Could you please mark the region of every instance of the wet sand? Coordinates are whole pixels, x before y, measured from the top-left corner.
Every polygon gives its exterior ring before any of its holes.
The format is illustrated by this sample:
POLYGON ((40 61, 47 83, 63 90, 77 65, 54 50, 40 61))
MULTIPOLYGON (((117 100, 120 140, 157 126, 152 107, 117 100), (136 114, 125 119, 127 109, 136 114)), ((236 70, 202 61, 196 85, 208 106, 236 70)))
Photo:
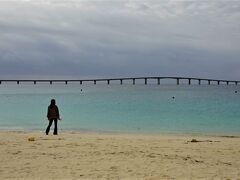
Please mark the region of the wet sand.
POLYGON ((94 133, 72 132, 64 132, 57 136, 49 135, 47 136, 39 132, 26 132, 2 131, 0 134, 0 179, 157 179, 232 179, 240 179, 240 137, 233 137, 195 136, 187 135, 147 135, 125 134, 106 134, 94 133), (190 141, 195 138, 194 142, 190 141))

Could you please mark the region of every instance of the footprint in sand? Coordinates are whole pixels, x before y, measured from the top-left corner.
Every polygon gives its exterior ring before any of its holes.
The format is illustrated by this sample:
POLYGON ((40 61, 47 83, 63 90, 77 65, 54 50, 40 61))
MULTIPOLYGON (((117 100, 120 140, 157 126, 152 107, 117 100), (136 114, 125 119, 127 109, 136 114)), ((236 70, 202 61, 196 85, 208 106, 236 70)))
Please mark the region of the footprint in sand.
POLYGON ((111 165, 110 170, 115 171, 119 168, 116 166, 112 166, 111 165))
POLYGON ((157 157, 153 154, 149 154, 145 156, 151 158, 155 158, 157 157))
POLYGON ((17 152, 13 152, 10 154, 16 155, 21 153, 23 151, 15 151, 17 152))

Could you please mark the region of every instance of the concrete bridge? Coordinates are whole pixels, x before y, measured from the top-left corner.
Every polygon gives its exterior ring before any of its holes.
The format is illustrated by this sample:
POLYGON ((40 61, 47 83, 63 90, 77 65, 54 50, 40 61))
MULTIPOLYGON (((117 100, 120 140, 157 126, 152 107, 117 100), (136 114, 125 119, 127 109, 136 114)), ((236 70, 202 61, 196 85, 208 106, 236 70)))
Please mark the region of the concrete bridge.
POLYGON ((194 78, 186 77, 134 77, 132 78, 111 78, 93 79, 89 79, 71 80, 72 79, 64 80, 65 79, 59 80, 41 80, 33 79, 11 80, 0 80, 0 84, 2 84, 4 82, 15 82, 18 84, 22 83, 23 82, 31 82, 34 84, 42 82, 47 82, 51 84, 55 82, 61 82, 67 84, 70 82, 78 82, 81 84, 83 84, 83 82, 92 82, 93 84, 97 84, 97 82, 105 82, 109 85, 111 81, 119 81, 122 86, 123 82, 124 81, 132 81, 132 84, 135 85, 137 79, 138 80, 143 80, 144 84, 148 85, 148 80, 156 80, 156 84, 160 85, 161 84, 161 80, 168 79, 176 80, 176 84, 179 85, 182 79, 183 80, 187 81, 189 85, 191 85, 193 81, 197 81, 197 82, 200 86, 202 82, 207 82, 209 85, 214 82, 219 85, 222 84, 227 84, 225 85, 233 84, 238 85, 240 82, 240 81, 231 80, 211 79, 194 78))

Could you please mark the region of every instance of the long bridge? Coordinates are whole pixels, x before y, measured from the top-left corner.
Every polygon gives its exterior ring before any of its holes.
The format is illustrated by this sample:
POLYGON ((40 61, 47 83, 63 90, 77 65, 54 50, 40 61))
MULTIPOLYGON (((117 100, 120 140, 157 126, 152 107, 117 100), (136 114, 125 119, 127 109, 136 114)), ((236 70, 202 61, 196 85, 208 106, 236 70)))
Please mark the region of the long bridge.
POLYGON ((202 82, 207 82, 209 85, 214 82, 219 85, 222 84, 224 84, 229 85, 230 83, 233 84, 238 85, 240 82, 240 81, 231 80, 211 79, 196 78, 184 77, 134 77, 132 78, 110 78, 90 79, 79 79, 81 80, 69 79, 48 80, 34 79, 23 79, 15 80, 11 79, 7 80, 7 79, 4 80, 0 80, 0 84, 2 84, 4 82, 15 82, 18 84, 22 83, 23 82, 31 82, 34 84, 42 82, 47 82, 51 84, 52 84, 55 82, 61 82, 67 84, 70 82, 78 82, 81 84, 83 84, 83 82, 93 82, 93 84, 97 84, 97 82, 105 82, 109 85, 111 81, 119 81, 122 86, 123 82, 124 81, 132 81, 132 84, 135 85, 137 79, 138 80, 143 80, 144 84, 148 85, 148 80, 156 80, 156 82, 159 86, 161 84, 161 80, 166 79, 176 80, 176 84, 178 85, 180 84, 180 80, 187 80, 188 84, 191 85, 193 81, 197 81, 197 82, 200 86, 202 82))

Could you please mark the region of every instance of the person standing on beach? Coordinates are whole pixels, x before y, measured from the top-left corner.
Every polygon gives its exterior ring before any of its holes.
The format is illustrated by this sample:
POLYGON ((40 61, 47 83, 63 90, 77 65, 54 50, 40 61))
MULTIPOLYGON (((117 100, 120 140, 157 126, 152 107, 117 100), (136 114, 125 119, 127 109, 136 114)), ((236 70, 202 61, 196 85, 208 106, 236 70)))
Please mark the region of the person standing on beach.
POLYGON ((56 103, 55 99, 53 99, 52 98, 51 103, 48 107, 47 117, 49 121, 49 124, 46 130, 46 134, 47 136, 49 132, 52 124, 54 120, 54 130, 53 134, 56 135, 58 134, 58 131, 57 126, 58 120, 61 120, 59 115, 59 111, 57 106, 56 103))

